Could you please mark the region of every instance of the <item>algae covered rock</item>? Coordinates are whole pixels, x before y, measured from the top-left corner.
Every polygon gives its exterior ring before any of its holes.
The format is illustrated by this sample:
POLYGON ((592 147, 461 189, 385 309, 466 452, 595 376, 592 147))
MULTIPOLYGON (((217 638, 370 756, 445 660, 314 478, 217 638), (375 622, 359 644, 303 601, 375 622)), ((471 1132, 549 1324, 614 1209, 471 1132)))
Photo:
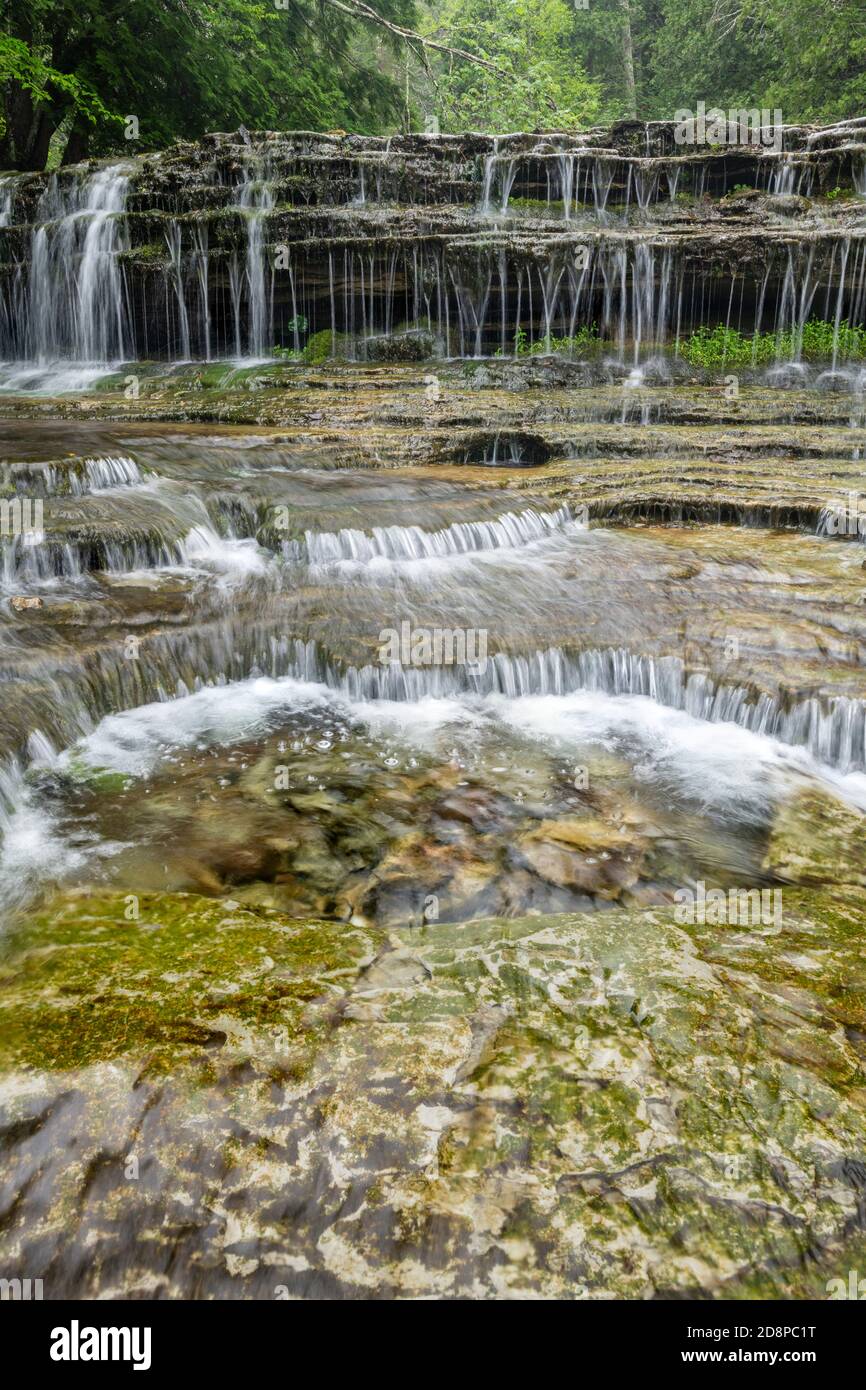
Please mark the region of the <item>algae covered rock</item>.
POLYGON ((67 1070, 128 1055, 162 1069, 203 1048, 225 1044, 224 1015, 230 1012, 237 1034, 256 1033, 265 1049, 277 1038, 297 1040, 303 1033, 300 1022, 310 1001, 335 991, 325 978, 345 967, 354 970, 376 953, 377 934, 344 924, 316 923, 313 928, 264 908, 251 908, 232 901, 185 894, 101 895, 70 892, 6 939, 0 962, 0 1065, 24 1064, 67 1070))
POLYGON ((809 788, 781 804, 772 830, 764 866, 785 881, 800 884, 816 884, 820 883, 866 885, 866 818, 860 810, 816 788, 809 788))
MULTIPOLYGON (((782 988, 773 961, 787 949, 777 930, 727 933, 720 957, 718 935, 676 926, 671 909, 633 909, 427 927, 375 936, 341 924, 304 922, 195 897, 142 897, 139 922, 127 922, 122 898, 64 897, 6 949, 3 984, 5 1137, 0 1148, 0 1178, 21 1195, 4 1234, 4 1267, 48 1279, 46 1296, 88 1292, 209 1297, 643 1297, 674 1294, 796 1297, 846 1269, 866 1171, 866 1097, 858 1039, 817 970, 791 949, 782 988)), ((813 902, 800 898, 793 933, 828 931, 813 902)), ((863 947, 840 926, 833 950, 854 963, 863 947)))

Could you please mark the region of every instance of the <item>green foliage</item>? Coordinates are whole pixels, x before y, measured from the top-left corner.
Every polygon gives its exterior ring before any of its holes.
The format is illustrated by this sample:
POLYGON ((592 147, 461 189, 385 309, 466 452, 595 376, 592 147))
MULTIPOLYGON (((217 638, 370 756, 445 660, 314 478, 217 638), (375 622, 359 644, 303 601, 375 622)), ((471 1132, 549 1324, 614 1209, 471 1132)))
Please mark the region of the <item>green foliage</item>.
POLYGON ((590 0, 585 9, 573 0, 416 0, 393 0, 374 0, 354 13, 356 0, 5 0, 0 47, 0 168, 41 169, 51 160, 136 152, 216 129, 336 129, 377 133, 435 118, 448 131, 479 129, 494 132, 574 129, 636 113, 642 119, 672 117, 678 108, 780 108, 784 122, 837 120, 866 111, 866 24, 862 0, 828 0, 817 24, 814 0, 590 0), (375 20, 377 13, 386 23, 421 28, 428 38, 484 59, 487 67, 429 49, 422 65, 417 41, 406 42, 375 20), (130 114, 138 117, 139 139, 127 142, 123 123, 130 114))
MULTIPOLYGON (((829 0, 817 8, 814 0, 590 0, 585 9, 563 0, 554 6, 511 0, 427 0, 431 31, 451 42, 497 59, 509 76, 498 84, 457 63, 447 74, 447 95, 459 97, 459 114, 476 117, 467 123, 505 130, 518 115, 524 128, 554 129, 568 123, 556 114, 570 104, 561 98, 558 73, 573 73, 593 91, 595 114, 586 113, 586 120, 605 121, 635 114, 641 119, 671 119, 678 108, 695 110, 700 100, 708 106, 781 109, 783 122, 830 121, 861 115, 866 108, 866 14, 862 0, 829 0), (522 18, 529 9, 551 20, 548 36, 522 18), (534 80, 537 100, 533 105, 525 84, 534 80), (513 94, 507 90, 513 74, 518 80, 513 94)), ((458 128, 446 111, 443 126, 458 128)), ((580 100, 569 103, 581 110, 580 100)))
POLYGON ((801 342, 789 331, 779 334, 769 332, 745 336, 735 329, 719 325, 714 328, 701 327, 680 344, 679 353, 691 366, 707 368, 758 366, 769 364, 778 359, 788 360, 800 356, 806 360, 824 361, 833 359, 835 339, 839 357, 845 359, 866 357, 866 329, 850 326, 846 319, 841 322, 837 331, 834 324, 824 320, 812 319, 804 325, 801 342))
POLYGON ((313 334, 309 339, 301 355, 305 365, 316 365, 337 357, 344 356, 350 341, 348 336, 326 329, 313 334))
POLYGON ((497 356, 510 355, 522 356, 552 353, 565 356, 585 355, 590 352, 598 350, 601 345, 596 324, 582 326, 575 335, 560 337, 551 336, 549 341, 545 338, 530 341, 524 327, 519 327, 515 335, 513 351, 503 354, 501 349, 497 351, 497 356))
POLYGON ((833 0, 817 9, 813 0, 730 0, 721 8, 718 0, 659 0, 654 32, 644 37, 647 60, 641 90, 641 115, 668 118, 679 108, 695 109, 699 99, 711 106, 781 109, 783 122, 837 120, 861 114, 866 105, 866 28, 862 0, 833 0))
POLYGON ((436 63, 435 106, 442 128, 449 131, 482 130, 492 132, 585 127, 600 117, 599 86, 588 79, 576 51, 574 33, 575 9, 567 0, 442 0, 429 31, 452 46, 469 51, 495 65, 496 73, 478 66, 445 58, 436 63))
MULTIPOLYGON (((44 168, 50 138, 56 134, 69 145, 68 157, 119 152, 126 154, 164 145, 176 137, 197 138, 207 130, 249 128, 379 130, 392 127, 401 110, 404 95, 387 69, 388 44, 377 27, 375 42, 369 26, 325 0, 285 0, 281 7, 259 0, 5 0, 5 32, 0 41, 0 86, 4 95, 0 125, 0 167, 44 168), (130 114, 139 118, 140 141, 126 142, 122 119, 130 114)), ((376 9, 387 18, 404 24, 413 21, 413 0, 377 0, 376 9)))

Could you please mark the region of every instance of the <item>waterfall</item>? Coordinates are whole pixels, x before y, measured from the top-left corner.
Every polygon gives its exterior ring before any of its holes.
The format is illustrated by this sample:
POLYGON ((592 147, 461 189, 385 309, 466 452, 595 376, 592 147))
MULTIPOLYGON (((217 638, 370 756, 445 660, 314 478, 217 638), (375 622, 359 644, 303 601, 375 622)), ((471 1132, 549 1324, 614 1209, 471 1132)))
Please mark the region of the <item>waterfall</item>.
POLYGON ((799 145, 780 157, 756 150, 753 168, 720 166, 721 157, 639 155, 611 135, 503 136, 480 144, 395 148, 355 136, 347 149, 322 155, 306 136, 231 139, 199 161, 184 155, 183 173, 168 201, 148 161, 0 180, 0 345, 4 387, 38 381, 65 390, 61 364, 77 368, 76 386, 125 360, 269 358, 275 343, 300 354, 310 337, 327 330, 342 340, 341 353, 361 358, 373 355, 368 342, 405 325, 425 330, 450 355, 480 357, 530 348, 572 353, 569 341, 589 328, 623 364, 640 365, 641 354, 679 345, 695 328, 727 324, 745 334, 775 328, 781 357, 802 358, 803 328, 812 314, 836 325, 836 365, 848 352, 842 324, 860 327, 866 314, 866 238, 857 223, 825 208, 801 229, 751 229, 735 273, 727 249, 743 232, 735 223, 703 221, 699 200, 718 197, 736 177, 786 193, 836 178, 844 149, 857 187, 866 195, 866 160, 847 144, 807 155, 799 145), (684 179, 695 202, 685 225, 671 206, 684 179), (285 236, 288 255, 272 270, 267 249, 285 236), (725 248, 717 264, 704 254, 701 237, 725 248), (365 202, 352 202, 361 175, 365 202), (423 204, 424 218, 406 214, 423 204), (400 201, 382 204, 384 190, 400 201))
POLYGON ((241 186, 238 207, 247 215, 247 243, 245 277, 247 289, 249 318, 247 350, 250 357, 261 358, 268 355, 273 344, 272 316, 266 268, 264 225, 266 216, 273 206, 273 195, 267 179, 267 170, 261 179, 253 178, 253 170, 247 167, 244 172, 244 180, 241 186))
POLYGON ((129 178, 120 166, 99 170, 83 185, 80 201, 55 224, 40 225, 34 232, 29 291, 28 356, 41 364, 56 359, 107 365, 123 361, 127 355, 128 319, 118 253, 123 247, 123 212, 129 178))

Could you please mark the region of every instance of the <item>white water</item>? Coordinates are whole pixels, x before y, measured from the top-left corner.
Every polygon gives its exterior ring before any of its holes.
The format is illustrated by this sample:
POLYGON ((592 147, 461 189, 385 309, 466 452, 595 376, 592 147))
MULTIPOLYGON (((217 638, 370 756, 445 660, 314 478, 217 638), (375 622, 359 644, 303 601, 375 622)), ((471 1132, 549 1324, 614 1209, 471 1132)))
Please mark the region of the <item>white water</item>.
POLYGON ((137 777, 145 776, 182 749, 229 745, 265 733, 277 718, 299 710, 332 708, 343 703, 340 697, 326 687, 287 678, 279 680, 262 677, 229 685, 209 686, 189 695, 169 701, 157 702, 109 716, 100 722, 94 731, 57 759, 59 769, 80 767, 125 773, 137 777))
POLYGON ((438 531, 428 531, 418 526, 373 528, 369 535, 362 530, 345 529, 335 533, 306 532, 305 541, 310 563, 315 566, 361 567, 393 562, 443 559, 522 547, 559 531, 584 529, 573 518, 569 508, 565 506, 547 513, 531 509, 519 513, 509 512, 495 520, 471 523, 458 523, 438 531))
POLYGON ((265 574, 272 562, 272 557, 258 546, 255 540, 222 537, 208 525, 194 526, 180 544, 180 567, 198 569, 218 575, 225 584, 240 583, 252 577, 265 574))
MULTIPOLYGON (((108 771, 143 780, 188 753, 267 736, 300 711, 326 721, 334 715, 365 727, 373 737, 413 749, 459 757, 458 746, 471 751, 482 738, 513 747, 514 735, 540 744, 581 766, 593 747, 629 763, 635 781, 653 786, 657 794, 728 825, 757 826, 767 823, 779 801, 804 785, 817 785, 851 805, 866 811, 866 776, 860 773, 845 775, 816 761, 808 752, 729 723, 717 724, 710 739, 704 721, 644 696, 616 696, 585 690, 566 695, 514 697, 497 694, 404 702, 354 700, 326 685, 296 679, 259 677, 236 683, 210 686, 170 701, 155 702, 109 716, 59 756, 38 735, 33 750, 38 766, 78 778, 108 771)), ((0 889, 18 903, 42 880, 58 880, 76 872, 92 856, 108 857, 118 846, 64 837, 20 772, 4 775, 0 808, 4 840, 0 857, 0 889)))
POLYGON ((82 481, 75 472, 70 471, 69 475, 70 489, 73 494, 104 491, 120 487, 130 487, 143 483, 144 479, 135 461, 127 457, 102 457, 85 460, 83 464, 84 480, 82 481))
MULTIPOLYGON (((272 278, 269 274, 266 262, 265 229, 267 213, 273 208, 273 195, 266 176, 255 178, 256 171, 248 167, 244 171, 244 177, 237 206, 247 215, 247 246, 244 279, 248 323, 246 353, 246 359, 254 361, 265 359, 273 345, 273 333, 272 278)), ((233 309, 236 328, 236 352, 239 359, 243 360, 241 352, 241 285, 236 268, 232 281, 233 309)))
POLYGON ((120 166, 100 170, 84 184, 78 203, 56 224, 39 225, 34 232, 30 283, 29 356, 40 364, 67 357, 79 363, 106 364, 123 360, 127 350, 127 331, 117 254, 121 248, 122 218, 129 178, 120 166))

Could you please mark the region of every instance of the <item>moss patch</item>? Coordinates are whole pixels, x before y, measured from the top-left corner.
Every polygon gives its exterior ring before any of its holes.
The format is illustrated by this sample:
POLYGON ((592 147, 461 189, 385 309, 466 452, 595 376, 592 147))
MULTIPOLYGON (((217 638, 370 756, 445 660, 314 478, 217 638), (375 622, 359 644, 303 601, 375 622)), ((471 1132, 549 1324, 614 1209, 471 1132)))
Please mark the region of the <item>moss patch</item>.
POLYGON ((165 1066, 185 1052, 199 1050, 236 1023, 239 1029, 269 1030, 276 1053, 304 1042, 303 1014, 312 1001, 339 993, 339 972, 353 972, 376 949, 372 934, 340 923, 300 923, 274 913, 194 896, 145 894, 138 897, 68 895, 12 933, 0 958, 0 1062, 68 1069, 127 1055, 153 1055, 165 1066))

